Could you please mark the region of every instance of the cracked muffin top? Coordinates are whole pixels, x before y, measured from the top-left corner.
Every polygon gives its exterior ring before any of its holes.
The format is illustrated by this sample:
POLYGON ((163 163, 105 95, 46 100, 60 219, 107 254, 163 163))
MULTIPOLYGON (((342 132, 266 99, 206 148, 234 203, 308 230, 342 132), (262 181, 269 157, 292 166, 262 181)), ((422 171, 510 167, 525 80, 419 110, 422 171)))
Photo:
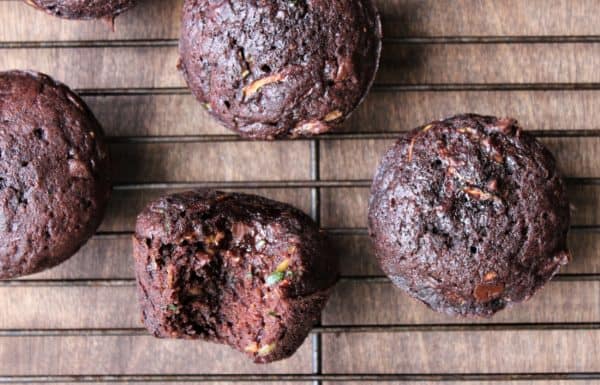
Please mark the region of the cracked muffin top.
POLYGON ((474 115, 455 116, 446 120, 433 122, 403 135, 383 158, 373 183, 369 215, 370 231, 381 267, 394 283, 435 310, 460 315, 490 316, 509 304, 526 300, 552 277, 570 258, 566 244, 570 213, 564 184, 557 170, 554 157, 541 143, 523 131, 514 119, 474 115))
POLYGON ((180 68, 194 95, 209 111, 227 127, 246 137, 265 139, 308 136, 324 133, 340 125, 360 103, 368 92, 378 67, 381 47, 381 27, 378 14, 371 0, 233 0, 227 1, 185 0, 180 44, 180 68))

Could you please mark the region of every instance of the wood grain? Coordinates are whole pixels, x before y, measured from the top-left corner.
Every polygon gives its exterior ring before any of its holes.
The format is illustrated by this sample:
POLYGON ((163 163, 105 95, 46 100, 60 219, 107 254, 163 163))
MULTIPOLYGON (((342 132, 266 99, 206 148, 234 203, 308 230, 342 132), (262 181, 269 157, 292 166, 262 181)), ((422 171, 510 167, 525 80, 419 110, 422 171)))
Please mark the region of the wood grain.
POLYGON ((384 20, 385 36, 509 36, 532 35, 536 36, 553 35, 592 35, 600 33, 596 21, 600 15, 596 0, 579 0, 575 1, 565 0, 504 0, 500 2, 495 0, 380 0, 376 2, 384 20))
POLYGON ((526 303, 517 304, 500 312, 491 319, 464 319, 433 312, 423 304, 413 299, 390 283, 373 283, 350 281, 342 281, 338 285, 323 315, 322 323, 336 325, 375 325, 398 324, 510 323, 561 323, 596 322, 600 321, 600 282, 573 282, 553 281, 537 293, 526 303))
MULTIPOLYGON (((596 22, 600 16, 595 0, 567 0, 504 0, 500 6, 493 0, 464 0, 459 2, 451 0, 377 0, 376 4, 382 16, 385 36, 389 38, 404 36, 556 36, 598 35, 600 30, 596 22)), ((19 0, 2 0, 0 4, 0 15, 6 16, 0 26, 0 41, 21 41, 151 39, 177 39, 179 32, 179 22, 183 0, 144 0, 136 7, 117 18, 114 32, 102 21, 66 21, 48 16, 25 5, 19 0), (28 19, 31 23, 21 23, 28 19)))
POLYGON ((525 129, 538 131, 553 130, 596 130, 600 128, 596 117, 600 112, 600 92, 596 91, 468 91, 446 92, 392 92, 374 91, 344 125, 342 132, 391 132, 406 131, 431 121, 451 116, 458 113, 473 112, 486 115, 507 116, 516 118, 525 129))
POLYGON ((600 330, 561 330, 557 331, 432 332, 388 333, 371 334, 355 333, 323 336, 324 372, 329 373, 467 373, 584 372, 594 372, 600 370, 600 362, 597 358, 600 354, 600 330))
MULTIPOLYGON (((379 276, 383 274, 377 264, 372 247, 371 241, 367 235, 330 235, 331 241, 341 260, 341 273, 345 276, 379 276)), ((564 274, 596 274, 600 273, 600 233, 596 232, 580 231, 571 231, 568 237, 568 244, 573 257, 572 262, 560 271, 564 274)))
MULTIPOLYGON (((392 324, 415 325, 433 324, 512 323, 577 323, 581 322, 600 323, 600 281, 552 281, 525 304, 516 304, 491 319, 463 319, 447 316, 433 312, 421 303, 409 297, 390 283, 382 282, 341 281, 337 286, 323 314, 322 322, 326 325, 388 325, 392 324)), ((137 328, 142 327, 134 283, 124 286, 26 286, 0 287, 0 301, 3 311, 0 315, 0 329, 84 329, 137 328)))
POLYGON ((142 144, 118 143, 111 146, 111 152, 114 182, 119 183, 154 182, 235 181, 244 181, 305 180, 310 179, 310 143, 304 141, 288 142, 243 142, 142 144))
MULTIPOLYGON (((27 279, 106 279, 110 278, 123 279, 133 279, 133 267, 131 261, 131 235, 98 236, 93 238, 74 256, 66 262, 50 270, 27 277, 27 279)), ((374 257, 370 239, 365 235, 330 235, 329 238, 341 260, 342 276, 379 276, 383 274, 379 268, 374 257)), ((565 268, 560 271, 566 274, 600 274, 600 234, 593 232, 572 232, 569 237, 569 246, 573 255, 573 261, 565 268)))
MULTIPOLYGON (((160 196, 182 190, 164 189, 146 189, 144 190, 122 191, 115 191, 108 205, 107 212, 104 220, 100 227, 100 231, 109 232, 133 231, 137 214, 152 200, 160 196)), ((238 189, 234 191, 257 194, 291 204, 306 212, 310 210, 310 191, 307 189, 238 189)))
MULTIPOLYGON (((323 142, 320 151, 321 161, 320 165, 321 177, 325 179, 340 179, 344 180, 371 179, 383 154, 394 144, 394 140, 368 139, 369 140, 359 139, 357 140, 332 140, 323 142)), ((562 137, 558 138, 542 138, 541 141, 554 153, 558 166, 566 177, 579 177, 583 178, 600 176, 600 170, 597 166, 596 148, 600 145, 600 137, 562 137)))
MULTIPOLYGON (((321 207, 322 225, 326 228, 332 227, 353 228, 367 228, 367 223, 368 203, 370 192, 368 188, 324 188, 322 191, 322 203, 321 207)), ((600 186, 588 185, 580 185, 574 183, 567 186, 567 192, 570 202, 573 207, 571 221, 572 225, 596 225, 600 224, 600 186)))
MULTIPOLYGON (((470 91, 448 92, 387 92, 377 91, 372 93, 344 125, 340 132, 344 133, 373 132, 393 132, 406 131, 424 123, 460 112, 474 112, 485 114, 509 116, 517 118, 525 129, 538 131, 553 130, 600 130, 600 91, 470 91)), ((101 122, 107 135, 112 136, 218 135, 232 134, 211 117, 190 94, 177 95, 140 95, 88 96, 84 98, 101 122)))
POLYGON ((73 88, 150 88, 184 86, 184 81, 176 68, 178 58, 177 49, 173 47, 155 47, 151 49, 144 47, 101 47, 93 48, 86 47, 80 48, 4 49, 0 49, 0 70, 21 69, 30 69, 45 73, 73 88))
POLYGON ((233 134, 211 117, 208 113, 195 99, 191 94, 185 95, 158 95, 153 95, 88 96, 84 98, 102 125, 107 136, 151 136, 214 135, 233 134))
MULTIPOLYGON (((59 266, 41 273, 26 277, 31 280, 44 279, 129 279, 133 278, 133 269, 131 261, 131 235, 124 235, 98 236, 93 238, 73 257, 59 266)), ((341 272, 343 276, 380 276, 383 275, 374 258, 372 247, 369 238, 365 235, 334 235, 328 236, 341 261, 341 272)), ((600 274, 600 232, 570 232, 569 239, 569 246, 573 255, 573 260, 567 267, 562 269, 560 273, 569 274, 600 274)))
POLYGON ((101 20, 84 21, 70 20, 65 20, 48 15, 25 4, 20 0, 0 1, 0 14, 2 18, 0 25, 0 41, 20 42, 51 41, 118 40, 162 39, 176 37, 179 32, 179 22, 183 0, 142 0, 141 4, 116 18, 114 32, 109 24, 101 20))
POLYGON ((543 83, 596 82, 600 81, 600 73, 596 70, 600 62, 600 54, 597 44, 437 44, 419 45, 387 44, 383 49, 381 66, 376 80, 376 84, 399 84, 488 83, 543 83))
MULTIPOLYGON (((600 385, 600 381, 592 381, 594 380, 587 381, 583 380, 561 381, 550 381, 544 380, 543 382, 521 381, 478 381, 477 384, 488 385, 530 385, 534 384, 555 385, 600 385)), ((385 382, 387 381, 369 382, 345 381, 344 384, 349 385, 463 385, 466 383, 462 381, 437 381, 433 382, 429 381, 421 381, 417 382, 413 381, 403 381, 385 382)), ((332 382, 324 381, 323 385, 330 385, 339 384, 339 382, 332 382)))
MULTIPOLYGON (((231 382, 223 381, 216 382, 212 381, 202 381, 202 385, 223 385, 227 384, 246 385, 256 385, 256 382, 240 381, 231 382)), ((279 385, 311 385, 314 383, 310 382, 295 381, 293 382, 284 381, 276 383, 279 385)), ((89 382, 70 382, 66 383, 62 382, 53 382, 52 385, 80 385, 89 384, 89 382)), ((189 385, 190 382, 169 381, 165 383, 167 383, 170 385, 189 385)), ((114 385, 114 382, 94 382, 94 385, 114 385)), ((562 383, 558 383, 550 382, 549 385, 573 385, 568 382, 562 383)), ((118 381, 119 384, 139 384, 139 382, 118 381)), ((596 385, 596 383, 590 383, 582 382, 574 385, 596 385)), ((514 385, 522 385, 517 383, 514 385)), ((440 385, 446 385, 445 383, 440 385)))
POLYGON ((119 328, 142 327, 141 318, 141 312, 138 306, 135 288, 133 285, 125 287, 74 287, 70 286, 60 287, 0 287, 0 303, 5 308, 0 317, 0 329, 58 329, 81 328, 119 328))
MULTIPOLYGON (((229 382, 227 381, 220 381, 216 382, 212 381, 202 381, 202 385, 223 385, 227 384, 246 385, 256 385, 256 382, 242 381, 229 382)), ((314 384, 312 382, 292 381, 294 382, 283 381, 279 382, 278 380, 277 385, 310 385, 314 384)), ((62 382, 53 382, 52 385, 80 385, 89 384, 89 382, 70 382, 66 383, 62 382)), ((170 385, 188 385, 191 383, 188 381, 184 382, 174 381, 169 381, 165 383, 167 383, 170 385)), ((114 385, 114 382, 94 382, 94 385, 114 385)), ((138 382, 118 381, 119 384, 129 384, 136 385, 140 383, 138 382)), ((550 382, 549 385, 573 385, 568 382, 562 383, 558 383, 550 382)), ((574 385, 596 385, 596 383, 590 383, 582 382, 574 385)), ((514 385, 522 385, 517 383, 514 385)), ((446 385, 445 383, 440 385, 446 385)))
POLYGON ((97 236, 92 238, 71 258, 62 264, 52 269, 33 275, 26 277, 26 279, 61 279, 65 280, 84 279, 130 279, 134 277, 134 273, 132 259, 132 246, 131 235, 121 235, 119 236, 101 237, 97 236))
MULTIPOLYGON (((376 81, 377 85, 404 84, 487 83, 549 83, 600 82, 600 73, 597 69, 600 64, 600 51, 597 44, 588 43, 584 44, 391 44, 384 46, 380 68, 376 81)), ((13 69, 33 69, 49 74, 74 88, 121 88, 184 87, 185 82, 176 69, 178 57, 177 47, 107 47, 85 48, 56 48, 0 49, 0 70, 13 69)))
POLYGON ((311 371, 310 350, 310 341, 306 342, 292 358, 270 365, 256 365, 242 355, 225 346, 198 341, 172 340, 160 340, 149 336, 127 337, 12 337, 0 338, 0 372, 4 375, 29 375, 104 374, 189 374, 278 373, 307 373, 311 371))
MULTIPOLYGON (((96 279, 119 278, 133 278, 133 270, 131 260, 131 234, 93 237, 78 253, 66 262, 55 268, 26 278, 28 279, 96 279)), ((130 232, 134 230, 136 216, 150 201, 160 196, 182 190, 170 190, 159 189, 155 190, 127 191, 115 191, 110 202, 105 219, 100 228, 101 232, 130 232)), ((306 212, 310 212, 310 189, 240 189, 236 192, 257 194, 272 199, 288 203, 306 212)))

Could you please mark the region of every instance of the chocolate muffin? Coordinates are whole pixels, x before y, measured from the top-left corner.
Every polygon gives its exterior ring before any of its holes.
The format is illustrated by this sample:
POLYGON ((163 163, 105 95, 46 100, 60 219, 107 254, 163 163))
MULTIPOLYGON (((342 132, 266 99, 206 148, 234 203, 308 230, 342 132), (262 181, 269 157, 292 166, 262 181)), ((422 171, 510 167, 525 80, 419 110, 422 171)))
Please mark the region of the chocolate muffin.
POLYGON ((95 231, 101 220, 110 192, 108 155, 101 128, 91 112, 80 98, 66 87, 45 75, 33 72, 10 71, 0 73, 0 280, 33 273, 56 265, 69 258, 95 231))
POLYGON ((246 137, 263 139, 309 136, 326 132, 342 123, 365 97, 373 81, 378 66, 381 47, 381 28, 379 16, 371 0, 275 0, 257 1, 237 0, 217 2, 206 0, 185 0, 183 24, 180 42, 180 68, 193 93, 206 108, 227 127, 246 137))
POLYGON ((396 285, 435 310, 452 314, 488 317, 508 305, 528 299, 571 259, 566 244, 570 217, 569 206, 564 186, 551 153, 533 137, 524 132, 514 119, 473 115, 459 115, 446 120, 433 122, 403 135, 383 158, 372 186, 369 214, 369 225, 378 260, 383 270, 396 285))
POLYGON ((138 216, 134 241, 135 268, 144 324, 155 337, 199 339, 226 344, 246 354, 257 363, 266 363, 285 358, 293 354, 303 342, 320 313, 337 278, 337 263, 332 254, 326 251, 318 227, 307 215, 288 205, 252 195, 223 193, 209 190, 199 190, 163 197, 153 202, 138 216))
POLYGON ((111 19, 135 5, 136 0, 23 0, 27 3, 52 15, 69 19, 86 19, 109 18, 111 19))

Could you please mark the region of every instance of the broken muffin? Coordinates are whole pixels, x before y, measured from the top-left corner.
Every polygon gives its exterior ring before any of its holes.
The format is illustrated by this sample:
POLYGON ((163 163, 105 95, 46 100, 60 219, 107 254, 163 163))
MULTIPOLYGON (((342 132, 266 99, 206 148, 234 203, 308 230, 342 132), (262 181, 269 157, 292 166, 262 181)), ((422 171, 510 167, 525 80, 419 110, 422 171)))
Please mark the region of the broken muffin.
POLYGON ((163 197, 149 204, 138 217, 133 241, 138 293, 145 325, 155 337, 199 339, 226 344, 244 353, 257 363, 266 363, 289 357, 298 349, 319 317, 337 277, 337 262, 332 254, 325 251, 323 239, 317 226, 307 215, 288 205, 253 195, 226 193, 209 190, 198 190, 163 197))

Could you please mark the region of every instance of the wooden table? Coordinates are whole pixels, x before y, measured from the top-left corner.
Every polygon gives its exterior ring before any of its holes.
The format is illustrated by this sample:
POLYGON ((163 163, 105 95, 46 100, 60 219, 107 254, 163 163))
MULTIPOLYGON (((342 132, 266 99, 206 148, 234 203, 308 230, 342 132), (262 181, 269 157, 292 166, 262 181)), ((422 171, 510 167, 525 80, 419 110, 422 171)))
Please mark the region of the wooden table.
POLYGON ((421 379, 428 384, 458 384, 468 380, 489 384, 600 384, 600 100, 600 0, 377 0, 384 19, 385 45, 381 68, 371 95, 341 131, 316 140, 249 142, 231 135, 199 108, 176 69, 178 29, 182 0, 144 0, 140 6, 117 19, 115 33, 103 22, 74 22, 51 18, 15 0, 0 0, 0 69, 30 68, 46 72, 79 90, 101 121, 111 141, 115 186, 112 202, 98 234, 73 258, 59 267, 27 279, 0 283, 0 382, 52 382, 61 383, 156 382, 168 384, 224 380, 258 384, 266 381, 363 385, 379 379, 405 385, 421 379), (574 211, 570 241, 575 259, 572 264, 530 302, 501 313, 491 320, 461 320, 436 314, 392 287, 373 263, 365 228, 368 187, 378 160, 398 132, 453 113, 470 111, 514 116, 553 150, 567 178, 574 211), (149 199, 164 193, 198 186, 207 186, 253 192, 292 203, 318 218, 340 248, 344 276, 322 317, 322 324, 291 359, 268 366, 256 366, 226 347, 199 342, 155 340, 141 329, 132 276, 130 235, 136 214, 149 199))

